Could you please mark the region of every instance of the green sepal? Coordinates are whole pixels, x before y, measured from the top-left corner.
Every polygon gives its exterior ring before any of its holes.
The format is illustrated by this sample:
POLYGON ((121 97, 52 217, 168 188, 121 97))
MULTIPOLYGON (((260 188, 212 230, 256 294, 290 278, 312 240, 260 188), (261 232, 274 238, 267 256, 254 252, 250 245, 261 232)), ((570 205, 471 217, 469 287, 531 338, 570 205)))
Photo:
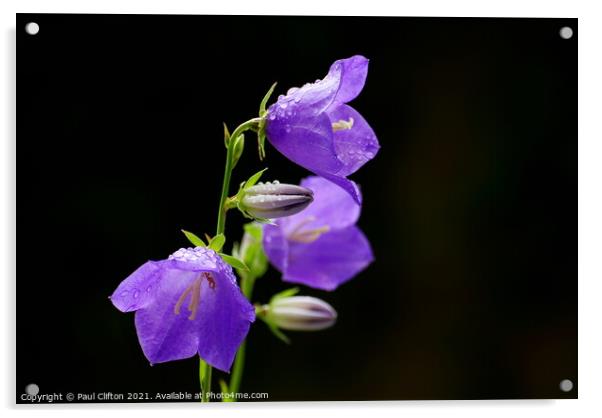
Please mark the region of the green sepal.
POLYGON ((274 82, 268 91, 263 98, 260 104, 259 115, 261 117, 265 116, 267 103, 273 93, 274 90, 278 82, 274 82))
POLYGON ((251 176, 244 184, 242 188, 243 190, 249 188, 253 186, 259 181, 263 174, 268 168, 266 168, 251 176))
POLYGON ((293 287, 295 288, 290 288, 280 292, 272 296, 270 300, 270 304, 276 301, 276 300, 288 297, 291 297, 297 294, 301 290, 297 287, 293 287))
POLYGON ((227 126, 225 122, 223 122, 224 136, 224 143, 226 148, 228 148, 230 137, 230 133, 227 126))
POLYGON ((257 133, 258 151, 258 155, 261 162, 265 157, 265 137, 266 139, 265 133, 263 129, 259 129, 257 133))
POLYGON ((226 239, 224 235, 225 234, 219 234, 211 238, 211 239, 208 244, 208 247, 216 252, 219 252, 222 248, 225 243, 226 239))
POLYGON ((279 329, 278 327, 271 323, 267 321, 265 321, 268 326, 268 328, 276 337, 282 341, 287 344, 291 344, 290 338, 279 329))
POLYGON ((219 255, 221 256, 224 261, 233 267, 240 270, 246 271, 250 271, 249 267, 241 260, 233 256, 221 253, 219 255))
POLYGON ((265 158, 265 137, 266 139, 265 130, 265 117, 267 113, 266 106, 267 108, 267 103, 273 93, 277 83, 274 83, 270 88, 263 98, 260 104, 259 113, 259 117, 263 118, 257 129, 258 153, 260 161, 265 158))
POLYGON ((185 230, 181 230, 189 241, 196 247, 207 247, 207 244, 199 237, 191 232, 185 230))
POLYGON ((264 307, 256 304, 255 309, 256 317, 262 320, 266 324, 268 328, 275 336, 286 344, 290 344, 291 342, 287 335, 282 332, 272 321, 266 311, 264 307))

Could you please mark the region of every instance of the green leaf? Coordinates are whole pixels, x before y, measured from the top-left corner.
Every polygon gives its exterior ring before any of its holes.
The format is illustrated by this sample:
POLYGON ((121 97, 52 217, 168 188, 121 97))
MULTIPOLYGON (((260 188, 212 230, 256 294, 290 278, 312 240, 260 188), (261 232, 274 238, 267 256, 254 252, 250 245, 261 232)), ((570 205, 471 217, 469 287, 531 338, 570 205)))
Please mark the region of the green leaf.
POLYGON ((189 241, 196 247, 198 246, 205 247, 207 246, 203 240, 191 232, 185 230, 181 230, 189 241))
POLYGON ((297 294, 298 293, 300 289, 298 287, 294 287, 294 288, 287 289, 276 294, 271 297, 270 303, 271 303, 279 299, 280 299, 293 296, 297 294))
POLYGON ((259 115, 261 117, 265 116, 267 103, 273 93, 274 90, 277 84, 277 82, 275 82, 270 88, 263 98, 260 104, 259 115))
POLYGON ((212 238, 208 244, 208 247, 213 250, 217 252, 219 252, 222 248, 225 243, 226 239, 224 235, 225 234, 218 234, 212 238))
POLYGON ((239 269, 245 271, 249 271, 249 269, 247 265, 241 260, 235 257, 226 254, 220 253, 220 255, 226 263, 237 269, 239 269))
POLYGON ((246 189, 255 185, 259 180, 263 174, 267 169, 267 168, 264 169, 258 172, 253 175, 248 179, 242 189, 246 189))

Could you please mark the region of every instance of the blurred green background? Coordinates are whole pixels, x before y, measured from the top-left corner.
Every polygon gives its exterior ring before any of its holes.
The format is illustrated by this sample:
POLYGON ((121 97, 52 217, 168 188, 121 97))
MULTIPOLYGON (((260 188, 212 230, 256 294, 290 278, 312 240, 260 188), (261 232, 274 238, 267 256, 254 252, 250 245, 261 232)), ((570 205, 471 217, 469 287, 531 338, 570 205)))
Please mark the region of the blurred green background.
MULTIPOLYGON (((377 261, 364 272, 332 293, 303 288, 301 293, 324 298, 340 312, 336 327, 319 333, 290 333, 290 347, 275 339, 260 321, 250 330, 242 392, 269 392, 269 400, 470 399, 497 398, 573 398, 577 393, 577 19, 512 19, 70 15, 21 15, 17 17, 19 235, 17 317, 17 391, 34 382, 45 392, 192 392, 198 390, 198 358, 150 366, 138 346, 132 315, 119 313, 106 298, 123 279, 148 259, 163 259, 187 243, 180 228, 200 233, 214 231, 223 163, 222 120, 233 126, 256 115, 261 97, 274 81, 279 81, 276 95, 325 75, 332 61, 359 53, 371 59, 366 89, 352 104, 372 125, 383 147, 376 158, 351 177, 362 186, 365 202, 359 224, 372 243, 377 261), (40 24, 39 35, 29 36, 22 29, 29 20, 40 24), (569 394, 559 390, 559 381, 570 378, 576 386, 569 394), (574 38, 561 39, 559 29, 571 25, 574 38)), ((234 186, 259 169, 269 165, 268 179, 295 183, 309 174, 267 146, 267 162, 259 163, 251 137, 234 177, 234 186)), ((272 270, 256 284, 256 301, 266 302, 274 292, 290 287, 272 270)), ((242 218, 232 212, 227 227, 229 242, 240 238, 242 218)))

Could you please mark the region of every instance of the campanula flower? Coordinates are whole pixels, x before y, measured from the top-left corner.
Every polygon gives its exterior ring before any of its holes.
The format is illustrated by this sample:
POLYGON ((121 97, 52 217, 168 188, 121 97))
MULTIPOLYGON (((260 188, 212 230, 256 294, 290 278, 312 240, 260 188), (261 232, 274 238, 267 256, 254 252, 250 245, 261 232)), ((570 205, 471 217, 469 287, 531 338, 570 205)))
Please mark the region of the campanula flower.
POLYGON ((302 180, 301 186, 308 188, 314 192, 314 200, 304 211, 292 216, 276 220, 274 225, 264 225, 263 244, 266 255, 274 267, 283 273, 282 279, 287 282, 300 283, 315 288, 326 290, 333 290, 338 286, 352 278, 371 263, 374 258, 369 242, 360 229, 355 225, 360 214, 360 205, 345 191, 331 182, 315 175, 302 180))
POLYGON ((380 148, 375 134, 364 118, 355 110, 347 104, 361 92, 366 79, 368 67, 368 59, 360 55, 334 62, 325 78, 298 88, 289 89, 286 96, 281 96, 267 111, 265 132, 270 143, 280 152, 297 164, 337 184, 351 194, 359 205, 361 197, 358 188, 354 183, 346 178, 374 157, 380 148))
POLYGON ((178 250, 166 260, 146 262, 119 285, 111 297, 112 303, 122 312, 135 311, 135 323, 140 344, 145 355, 152 364, 187 358, 198 355, 210 365, 228 373, 238 348, 246 336, 255 317, 254 308, 240 291, 231 267, 222 260, 216 252, 208 248, 197 247, 178 250))

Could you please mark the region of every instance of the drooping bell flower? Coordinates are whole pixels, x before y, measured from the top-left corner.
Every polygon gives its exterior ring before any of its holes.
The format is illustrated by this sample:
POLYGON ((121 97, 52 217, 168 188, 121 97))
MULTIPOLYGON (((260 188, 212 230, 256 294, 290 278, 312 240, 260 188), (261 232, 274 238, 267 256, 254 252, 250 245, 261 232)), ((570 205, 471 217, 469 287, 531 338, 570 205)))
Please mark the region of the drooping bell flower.
POLYGON ((187 358, 197 355, 213 367, 228 372, 238 348, 246 336, 255 316, 254 308, 240 291, 231 267, 214 251, 208 248, 198 247, 178 250, 165 260, 146 262, 121 283, 110 298, 113 304, 122 312, 135 311, 135 324, 139 341, 146 358, 153 364, 187 358))
POLYGON ((275 220, 275 225, 264 225, 263 242, 264 250, 271 264, 283 274, 282 279, 287 282, 303 284, 315 288, 326 290, 333 290, 341 284, 349 280, 369 265, 374 259, 370 244, 361 230, 355 225, 360 214, 360 205, 345 191, 331 182, 315 175, 301 181, 301 186, 313 191, 314 201, 303 211, 295 215, 275 220))
POLYGON ((368 67, 368 59, 360 55, 334 62, 325 78, 298 88, 289 89, 286 96, 281 96, 267 111, 265 132, 270 143, 280 152, 297 164, 337 184, 351 194, 359 205, 361 197, 359 191, 354 183, 346 178, 375 156, 379 149, 379 144, 375 134, 364 118, 347 103, 359 95, 365 83, 368 67))

